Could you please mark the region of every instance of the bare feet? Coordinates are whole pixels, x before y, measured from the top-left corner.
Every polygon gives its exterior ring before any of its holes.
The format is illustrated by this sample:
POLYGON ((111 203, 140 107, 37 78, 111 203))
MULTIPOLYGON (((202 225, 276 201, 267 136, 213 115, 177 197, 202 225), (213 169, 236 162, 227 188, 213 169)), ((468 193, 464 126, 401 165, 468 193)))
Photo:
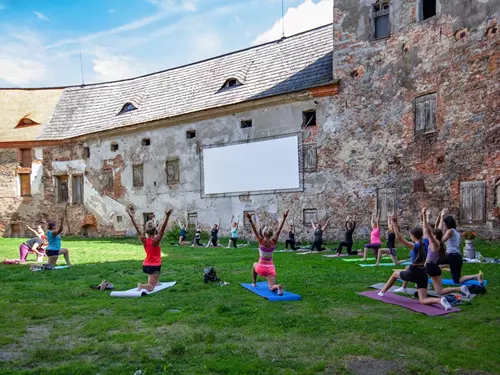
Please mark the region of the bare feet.
POLYGON ((137 285, 137 290, 139 291, 143 289, 143 284, 139 283, 137 285))
POLYGON ((70 263, 65 264, 68 266, 66 267, 70 267, 73 265, 70 263))
POLYGON ((256 283, 252 283, 252 286, 255 287, 256 287, 256 283))
POLYGON ((276 293, 280 296, 284 295, 283 294, 283 286, 280 284, 278 284, 278 293, 276 293))
POLYGON ((484 284, 484 278, 483 273, 480 269, 478 276, 478 280, 481 286, 484 284))

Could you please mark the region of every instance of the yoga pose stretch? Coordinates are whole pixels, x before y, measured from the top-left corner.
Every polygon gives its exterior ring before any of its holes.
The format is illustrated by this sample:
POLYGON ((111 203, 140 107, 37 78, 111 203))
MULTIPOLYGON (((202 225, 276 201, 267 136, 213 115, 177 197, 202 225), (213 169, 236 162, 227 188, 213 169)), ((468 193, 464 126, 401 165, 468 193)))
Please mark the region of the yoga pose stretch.
POLYGON ((191 243, 186 241, 187 236, 186 238, 187 233, 186 226, 187 225, 183 224, 178 220, 177 222, 180 229, 180 233, 179 240, 178 244, 181 246, 190 244, 191 243))
POLYGON ((47 238, 48 244, 46 248, 46 254, 48 257, 48 262, 49 268, 54 266, 56 264, 59 255, 63 255, 65 259, 67 266, 71 266, 68 249, 64 248, 61 248, 61 237, 60 235, 63 230, 64 215, 60 220, 59 228, 58 226, 56 230, 56 224, 53 222, 48 223, 47 230, 47 238))
POLYGON ((377 253, 377 257, 376 266, 379 266, 382 255, 389 255, 394 264, 397 265, 403 261, 398 261, 397 256, 397 250, 395 245, 395 241, 396 237, 393 228, 392 215, 388 215, 388 231, 386 236, 387 244, 387 248, 380 248, 377 253))
POLYGON ((312 228, 314 229, 314 240, 312 245, 310 249, 311 252, 317 249, 317 251, 321 251, 326 250, 326 249, 322 247, 323 243, 323 238, 322 238, 324 230, 325 230, 331 218, 328 218, 323 226, 323 228, 319 223, 315 223, 311 221, 312 228))
POLYGON ((258 275, 267 279, 270 291, 277 291, 279 296, 283 294, 283 289, 282 285, 276 283, 276 270, 273 261, 273 254, 281 231, 288 215, 288 209, 283 215, 283 217, 278 229, 275 234, 271 227, 267 226, 263 229, 264 236, 260 235, 249 213, 245 213, 246 216, 251 226, 255 236, 259 244, 259 261, 253 264, 252 271, 253 286, 256 286, 257 276, 258 275))
POLYGON ((288 238, 285 242, 285 249, 288 249, 289 245, 292 251, 293 250, 295 251, 296 249, 295 244, 296 246, 295 235, 295 229, 293 221, 291 225, 287 222, 288 230, 288 238))
POLYGON ((42 225, 38 225, 36 230, 27 225, 26 228, 35 234, 38 238, 42 239, 46 238, 44 231, 42 228, 42 225))
POLYGON ((201 228, 197 220, 196 225, 196 232, 194 237, 192 243, 191 247, 194 247, 195 245, 200 247, 205 245, 200 243, 201 237, 201 228))
POLYGON ((146 253, 146 257, 143 262, 143 272, 148 275, 148 280, 147 284, 138 283, 137 290, 145 289, 151 291, 159 284, 158 280, 160 275, 162 262, 161 246, 161 241, 163 236, 171 214, 172 213, 172 209, 165 212, 166 216, 162 225, 156 236, 155 234, 156 228, 153 222, 149 221, 146 223, 145 230, 146 237, 143 236, 139 227, 135 222, 133 217, 134 211, 128 208, 127 211, 139 238, 144 247, 146 253))
POLYGON ((378 251, 381 247, 380 232, 380 228, 379 224, 380 216, 378 211, 376 214, 372 214, 371 220, 371 224, 372 230, 370 236, 370 243, 364 246, 364 255, 362 260, 366 260, 368 251, 368 249, 373 249, 374 255, 377 258, 378 251))
POLYGON ((34 237, 26 241, 21 244, 19 249, 20 253, 20 262, 24 264, 29 253, 34 253, 37 257, 37 262, 42 262, 44 256, 46 256, 45 252, 41 246, 47 246, 47 242, 46 238, 42 239, 38 237, 34 237))
POLYGON ((215 247, 219 247, 220 246, 218 243, 218 234, 221 222, 221 220, 220 218, 219 224, 214 224, 211 230, 211 236, 210 240, 206 246, 207 248, 211 245, 215 247))
POLYGON ((403 238, 400 234, 396 217, 392 217, 393 227, 397 240, 403 245, 411 249, 411 265, 406 269, 402 271, 395 271, 391 276, 383 288, 378 294, 382 297, 399 278, 405 281, 416 283, 418 292, 419 300, 421 304, 434 304, 439 303, 447 310, 452 307, 445 297, 438 298, 428 297, 427 287, 428 283, 428 278, 425 266, 425 262, 427 255, 429 241, 423 238, 423 233, 422 228, 416 227, 410 230, 411 238, 413 242, 410 242, 403 238))
POLYGON ((346 228, 345 236, 345 240, 339 243, 337 250, 337 256, 340 256, 342 252, 344 245, 347 249, 347 254, 350 255, 358 255, 357 251, 352 251, 353 241, 353 234, 356 226, 356 222, 355 219, 351 221, 351 217, 347 217, 345 224, 345 230, 346 228))
POLYGON ((456 229, 456 222, 452 216, 443 216, 446 214, 446 210, 442 210, 439 217, 437 226, 445 233, 442 239, 442 241, 446 243, 446 251, 445 258, 438 261, 438 265, 449 265, 450 270, 453 281, 457 284, 461 284, 469 280, 477 280, 482 286, 484 282, 484 278, 481 270, 478 274, 461 276, 463 260, 460 250, 460 245, 461 235, 456 229))
POLYGON ((235 248, 237 248, 238 233, 239 223, 239 215, 238 217, 238 221, 236 222, 232 221, 234 220, 234 214, 231 219, 231 235, 227 248, 230 248, 230 244, 231 245, 235 248))

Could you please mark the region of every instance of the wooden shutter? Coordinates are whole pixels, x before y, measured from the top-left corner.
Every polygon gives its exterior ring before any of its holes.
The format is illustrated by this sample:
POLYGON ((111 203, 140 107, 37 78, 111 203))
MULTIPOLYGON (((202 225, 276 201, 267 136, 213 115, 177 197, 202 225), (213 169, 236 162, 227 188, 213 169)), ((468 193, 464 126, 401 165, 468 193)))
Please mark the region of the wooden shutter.
POLYGON ((166 164, 167 184, 175 183, 179 182, 179 159, 175 160, 167 161, 166 164))
POLYGON ((430 94, 415 98, 415 134, 422 133, 431 132, 436 129, 436 102, 437 98, 435 93, 430 94))
POLYGON ((19 174, 20 182, 21 197, 22 196, 30 196, 31 194, 31 187, 30 174, 19 174))
POLYGON ((188 228, 194 228, 196 227, 197 219, 197 213, 188 213, 188 228))
POLYGON ((30 168, 32 165, 32 150, 30 149, 22 149, 20 150, 21 154, 21 167, 28 168, 30 168))
POLYGON ((133 187, 142 187, 144 184, 143 163, 138 165, 133 165, 133 187))
POLYGON ((311 227, 311 221, 316 222, 317 222, 317 209, 304 209, 303 212, 303 225, 306 226, 311 227))
POLYGON ((103 169, 102 172, 102 184, 103 188, 110 189, 108 188, 113 188, 113 170, 109 168, 110 169, 103 169))
POLYGON ((83 202, 83 176, 81 175, 74 175, 72 178, 72 194, 73 204, 82 204, 83 202))
POLYGON ((316 170, 317 166, 317 151, 316 144, 305 144, 307 145, 303 145, 303 165, 304 171, 311 172, 316 170))
POLYGON ((68 176, 57 176, 56 179, 57 202, 60 203, 67 203, 68 201, 68 176))
POLYGON ((475 224, 484 222, 485 218, 485 181, 474 181, 472 182, 461 182, 460 187, 460 221, 464 223, 475 224))
POLYGON ((379 189, 377 192, 377 209, 380 214, 380 222, 387 221, 388 215, 394 213, 396 208, 395 203, 396 193, 395 189, 379 189))

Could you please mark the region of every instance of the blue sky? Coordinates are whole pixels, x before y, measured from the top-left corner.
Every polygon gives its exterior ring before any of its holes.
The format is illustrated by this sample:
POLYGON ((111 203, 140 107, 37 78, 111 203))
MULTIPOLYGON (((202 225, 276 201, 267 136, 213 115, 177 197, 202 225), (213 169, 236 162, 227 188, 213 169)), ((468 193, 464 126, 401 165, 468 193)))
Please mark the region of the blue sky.
MULTIPOLYGON (((281 37, 281 0, 67 0, 63 1, 45 0, 0 0, 0 87, 33 87, 60 86, 81 84, 80 53, 81 48, 85 83, 91 83, 121 79, 166 69, 269 41, 281 37)), ((329 23, 332 19, 333 0, 284 0, 285 12, 285 34, 289 35, 329 23)))

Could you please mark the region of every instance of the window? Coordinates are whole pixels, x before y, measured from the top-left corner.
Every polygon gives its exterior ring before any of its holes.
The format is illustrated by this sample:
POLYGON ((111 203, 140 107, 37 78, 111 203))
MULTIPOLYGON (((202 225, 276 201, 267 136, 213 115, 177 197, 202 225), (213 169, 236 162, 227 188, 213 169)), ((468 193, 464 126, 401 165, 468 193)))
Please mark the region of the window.
POLYGON ((380 214, 380 221, 381 225, 388 221, 388 215, 395 213, 396 204, 395 206, 396 198, 396 189, 377 189, 377 209, 380 214))
POLYGON ((118 114, 118 115, 132 111, 137 109, 132 103, 128 102, 122 108, 118 114))
POLYGON ((197 220, 197 213, 188 213, 188 228, 196 228, 197 220))
POLYGON ((221 90, 230 88, 235 87, 241 86, 242 84, 238 79, 234 78, 229 78, 231 79, 227 79, 224 84, 221 88, 221 90))
POLYGON ((477 224, 484 222, 485 218, 485 181, 475 181, 471 182, 460 182, 460 220, 462 223, 477 224))
POLYGON ((419 3, 419 17, 420 21, 422 21, 432 17, 436 15, 437 13, 437 7, 436 0, 420 0, 419 3))
POLYGON ((30 168, 32 165, 32 150, 30 149, 20 149, 21 165, 21 167, 28 168, 30 168))
POLYGON ((10 227, 10 237, 13 238, 19 238, 21 237, 21 233, 20 224, 16 224, 11 224, 10 227))
POLYGON ((423 178, 420 178, 413 180, 413 189, 414 193, 421 192, 425 192, 425 183, 423 178))
POLYGON ((30 175, 31 174, 28 173, 24 174, 19 174, 20 186, 20 195, 23 196, 30 196, 31 194, 31 188, 30 175))
POLYGON ((166 162, 166 166, 167 184, 179 183, 179 160, 177 159, 175 160, 171 160, 166 162))
POLYGON ((415 134, 421 134, 433 132, 436 130, 436 99, 437 101, 436 93, 426 95, 415 98, 415 134))
POLYGON ((102 170, 101 174, 102 186, 104 189, 108 189, 113 188, 113 171, 111 168, 107 168, 102 170))
POLYGON ((311 225, 311 221, 315 222, 315 224, 318 220, 317 219, 317 209, 304 209, 303 212, 303 225, 307 227, 312 227, 311 225))
POLYGON ((90 148, 88 147, 84 147, 83 150, 83 158, 88 159, 90 156, 90 148))
POLYGON ((316 126, 316 110, 306 110, 308 111, 303 111, 303 120, 302 127, 316 126))
POLYGON ((26 127, 30 126, 39 125, 39 123, 32 120, 32 119, 25 117, 18 122, 16 128, 21 127, 26 127))
POLYGON ((132 169, 133 175, 133 187, 142 187, 144 184, 143 164, 139 164, 137 165, 133 165, 133 171, 132 169))
POLYGON ((248 120, 241 120, 240 126, 242 129, 247 128, 251 128, 252 126, 252 120, 250 119, 248 120))
POLYGON ((316 171, 317 161, 317 148, 315 143, 313 144, 306 144, 302 146, 303 158, 303 165, 304 171, 308 172, 312 172, 316 171))
POLYGON ((154 214, 154 213, 143 213, 144 227, 145 225, 148 221, 154 220, 153 219, 155 215, 154 214))
POLYGON ((118 151, 119 147, 119 146, 116 142, 112 142, 110 148, 112 152, 114 152, 118 151))
POLYGON ((373 13, 374 35, 375 39, 388 37, 390 34, 389 6, 389 0, 378 0, 376 4, 373 5, 373 13))
POLYGON ((243 214, 243 221, 244 227, 251 227, 250 221, 247 219, 246 215, 247 213, 253 216, 255 215, 255 211, 244 211, 243 214))
POLYGON ((68 176, 56 176, 56 202, 59 203, 67 203, 68 201, 68 176))
POLYGON ((117 223, 121 223, 123 221, 123 217, 121 216, 116 216, 116 221, 117 223))
POLYGON ((82 204, 83 202, 83 175, 73 175, 72 178, 72 203, 75 204, 82 204))
POLYGON ((150 146, 151 143, 150 138, 146 138, 142 139, 142 143, 141 141, 142 146, 150 146))
POLYGON ((191 139, 196 137, 196 130, 189 130, 187 131, 186 132, 186 137, 187 139, 191 139))

